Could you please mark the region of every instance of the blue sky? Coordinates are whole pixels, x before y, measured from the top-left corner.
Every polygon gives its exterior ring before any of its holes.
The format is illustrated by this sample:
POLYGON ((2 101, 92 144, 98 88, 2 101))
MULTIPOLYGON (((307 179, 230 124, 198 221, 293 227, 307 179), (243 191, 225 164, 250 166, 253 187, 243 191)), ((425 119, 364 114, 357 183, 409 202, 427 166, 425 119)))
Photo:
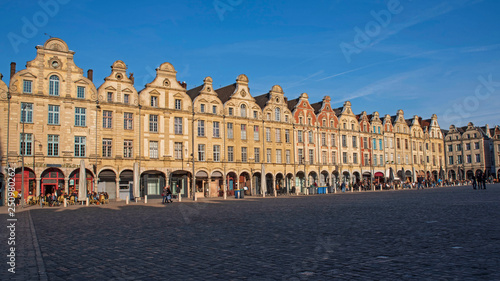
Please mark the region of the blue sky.
POLYGON ((233 83, 238 75, 244 73, 250 78, 251 95, 255 96, 268 92, 275 83, 281 85, 289 99, 294 99, 304 92, 308 93, 311 103, 319 101, 326 95, 331 96, 335 107, 340 107, 347 100, 351 100, 355 114, 363 111, 394 115, 398 109, 404 109, 406 119, 418 115, 428 119, 435 112, 442 128, 448 128, 449 124, 465 125, 470 121, 482 126, 499 124, 500 62, 500 1, 490 0, 419 1, 403 0, 271 1, 226 0, 206 1, 101 1, 43 0, 39 3, 51 3, 46 10, 36 1, 0 1, 1 10, 0 73, 4 74, 4 81, 8 81, 10 61, 18 62, 18 70, 35 57, 35 46, 43 44, 48 38, 46 34, 64 39, 75 53, 75 63, 85 71, 90 68, 94 70, 94 82, 98 87, 109 73, 111 64, 119 59, 124 61, 136 78, 135 86, 139 90, 154 77, 154 69, 164 62, 171 62, 178 72, 178 80, 187 82, 189 89, 199 85, 207 75, 214 79, 214 87, 233 83), (34 29, 28 30, 25 26, 33 23, 34 29))

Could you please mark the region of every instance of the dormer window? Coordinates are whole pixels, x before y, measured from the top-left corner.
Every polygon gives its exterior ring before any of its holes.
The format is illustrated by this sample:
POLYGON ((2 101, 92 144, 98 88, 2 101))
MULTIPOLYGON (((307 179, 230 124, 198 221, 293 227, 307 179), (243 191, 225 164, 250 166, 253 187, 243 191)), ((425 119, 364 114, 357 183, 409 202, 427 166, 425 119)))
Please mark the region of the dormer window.
POLYGON ((200 111, 201 113, 205 113, 205 104, 200 104, 200 111))
POLYGON ((175 109, 177 110, 181 110, 182 108, 182 104, 180 99, 175 99, 175 109))
POLYGON ((150 103, 151 107, 158 107, 158 97, 156 96, 151 96, 150 103))
POLYGON ((81 86, 77 86, 77 98, 81 99, 85 99, 85 87, 81 86))
POLYGON ((258 117, 258 112, 257 111, 253 111, 253 115, 254 119, 257 119, 258 117))
POLYGON ((52 75, 49 79, 49 95, 52 96, 59 96, 59 77, 55 75, 52 75))
POLYGON ((271 120, 271 115, 272 114, 268 113, 266 115, 268 121, 271 120))
POLYGON ((312 123, 312 119, 310 118, 308 118, 308 125, 311 125, 312 123))
POLYGON ((213 114, 217 114, 217 107, 218 106, 214 105, 212 107, 212 112, 213 114))
MULTIPOLYGON (((281 117, 280 108, 275 108, 275 121, 281 122, 279 121, 281 121, 281 117)), ((279 100, 280 99, 277 99, 277 103, 279 100)))
POLYGON ((111 103, 112 101, 113 103, 113 93, 111 92, 107 92, 107 101, 111 103))
POLYGON ((129 94, 124 94, 124 102, 125 104, 129 104, 129 94))
POLYGON ((234 108, 230 107, 228 109, 228 114, 229 116, 233 116, 233 109, 234 108))
POLYGON ((240 116, 244 118, 246 118, 247 114, 246 115, 247 109, 246 111, 246 106, 245 104, 241 104, 240 109, 240 116))
POLYGON ((30 94, 32 93, 32 81, 30 80, 23 80, 23 93, 27 93, 30 94))
POLYGON ((285 115, 285 122, 289 122, 289 116, 287 115, 285 115))
POLYGON ((299 124, 301 124, 302 126, 303 122, 303 118, 301 117, 299 117, 299 124))

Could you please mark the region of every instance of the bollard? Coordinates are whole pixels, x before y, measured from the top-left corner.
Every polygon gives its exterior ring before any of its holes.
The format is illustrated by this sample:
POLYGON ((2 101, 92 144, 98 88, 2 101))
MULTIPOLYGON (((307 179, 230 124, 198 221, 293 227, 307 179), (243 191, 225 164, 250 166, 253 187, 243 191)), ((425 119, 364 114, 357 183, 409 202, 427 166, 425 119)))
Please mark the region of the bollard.
POLYGON ((147 195, 145 195, 145 199, 144 203, 147 204, 147 197, 148 199, 147 195))
POLYGON ((126 199, 126 204, 129 204, 129 196, 127 196, 126 199))
POLYGON ((181 202, 182 201, 182 197, 180 193, 178 193, 178 202, 181 202))
POLYGON ((325 194, 328 194, 328 186, 325 190, 325 194))
POLYGON ((90 199, 86 198, 86 206, 89 206, 89 200, 90 199))
POLYGON ((67 207, 67 200, 68 199, 64 198, 63 205, 65 207, 67 207))

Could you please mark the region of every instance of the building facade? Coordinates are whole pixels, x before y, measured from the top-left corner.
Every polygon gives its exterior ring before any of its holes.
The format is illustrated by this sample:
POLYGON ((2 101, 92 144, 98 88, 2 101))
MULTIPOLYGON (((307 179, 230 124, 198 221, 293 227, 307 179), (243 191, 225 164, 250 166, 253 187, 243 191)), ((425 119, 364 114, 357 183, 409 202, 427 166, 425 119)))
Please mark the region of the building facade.
MULTIPOLYGON (((113 198, 160 196, 163 187, 170 184, 174 194, 185 197, 231 197, 236 190, 243 189, 247 195, 275 196, 279 193, 305 193, 310 185, 325 186, 359 182, 414 181, 420 176, 433 180, 446 177, 446 167, 443 135, 435 114, 428 120, 417 116, 406 120, 401 109, 394 116, 353 112, 349 100, 340 107, 333 106, 328 95, 321 102, 310 103, 306 92, 295 99, 289 100, 279 85, 272 86, 269 92, 255 95, 250 92, 248 76, 238 75, 235 83, 214 90, 212 77, 206 77, 201 85, 188 90, 185 84, 178 82, 175 68, 169 63, 163 63, 156 70, 156 77, 142 89, 135 89, 133 75, 128 73, 126 63, 119 60, 112 63, 110 74, 98 88, 94 83, 91 70, 85 74, 73 61, 74 54, 62 39, 51 38, 42 46, 37 46, 36 58, 18 72, 13 64, 10 83, 0 82, 1 141, 2 165, 16 167, 16 189, 25 191, 26 197, 55 192, 71 192, 85 186, 86 191, 106 192, 113 198), (24 161, 24 177, 20 167, 24 161)), ((3 170, 0 176, 4 188, 6 175, 3 170)))

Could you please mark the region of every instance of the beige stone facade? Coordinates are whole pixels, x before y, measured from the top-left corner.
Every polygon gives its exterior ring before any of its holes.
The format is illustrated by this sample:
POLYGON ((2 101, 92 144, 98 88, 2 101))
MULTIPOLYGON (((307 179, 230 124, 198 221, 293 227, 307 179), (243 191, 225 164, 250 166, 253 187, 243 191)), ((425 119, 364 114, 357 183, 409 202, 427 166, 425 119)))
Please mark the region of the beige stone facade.
POLYGON ((81 187, 79 172, 82 160, 86 170, 86 188, 91 191, 108 192, 111 198, 129 198, 160 195, 164 186, 170 185, 175 195, 198 197, 225 197, 234 195, 235 190, 244 189, 247 195, 275 196, 280 193, 307 193, 310 185, 331 186, 345 182, 401 180, 414 181, 418 175, 436 179, 445 168, 443 137, 435 115, 426 121, 417 116, 406 121, 402 109, 394 116, 380 116, 378 112, 355 114, 348 100, 339 108, 333 108, 327 95, 321 102, 311 103, 306 93, 295 99, 289 100, 279 85, 273 86, 268 93, 258 95, 250 92, 248 76, 238 75, 235 83, 214 90, 212 77, 206 77, 200 86, 187 90, 185 84, 178 82, 175 68, 169 63, 163 63, 156 70, 156 77, 141 90, 134 88, 134 76, 129 73, 125 62, 119 60, 112 63, 111 72, 102 85, 95 87, 90 70, 87 76, 73 62, 74 53, 61 39, 51 38, 42 46, 38 46, 35 60, 27 62, 26 69, 14 72, 8 86, 0 81, 0 94, 2 165, 9 164, 17 168, 16 180, 20 189, 20 160, 24 159, 26 180, 23 188, 32 196, 49 192, 70 192, 81 187), (25 156, 21 157, 21 149, 25 149, 25 156), (23 128, 26 137, 21 141, 23 128))

